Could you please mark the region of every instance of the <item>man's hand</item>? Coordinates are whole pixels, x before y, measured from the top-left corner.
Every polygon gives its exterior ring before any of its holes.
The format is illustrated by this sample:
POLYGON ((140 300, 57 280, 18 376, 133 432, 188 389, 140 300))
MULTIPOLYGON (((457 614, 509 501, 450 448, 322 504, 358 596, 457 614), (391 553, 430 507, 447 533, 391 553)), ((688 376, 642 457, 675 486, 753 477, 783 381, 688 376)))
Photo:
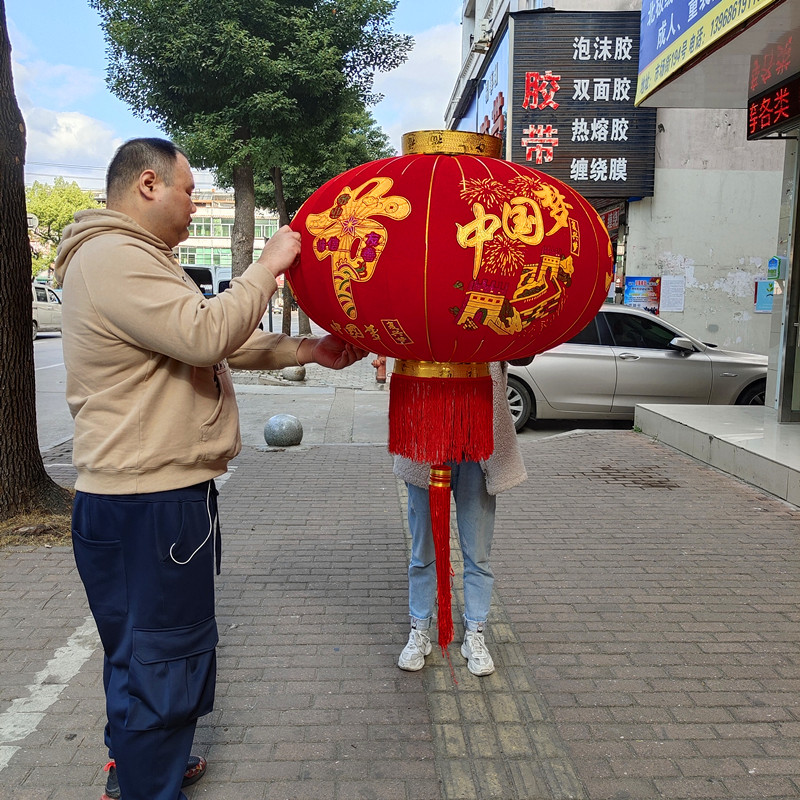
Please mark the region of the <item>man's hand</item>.
POLYGON ((357 347, 340 339, 339 337, 330 334, 318 339, 305 339, 298 348, 297 357, 300 364, 316 363, 329 368, 339 370, 351 365, 357 361, 362 359, 370 352, 357 347))
POLYGON ((257 262, 264 264, 276 278, 289 269, 299 260, 301 240, 301 236, 287 225, 281 227, 273 236, 268 239, 257 262))

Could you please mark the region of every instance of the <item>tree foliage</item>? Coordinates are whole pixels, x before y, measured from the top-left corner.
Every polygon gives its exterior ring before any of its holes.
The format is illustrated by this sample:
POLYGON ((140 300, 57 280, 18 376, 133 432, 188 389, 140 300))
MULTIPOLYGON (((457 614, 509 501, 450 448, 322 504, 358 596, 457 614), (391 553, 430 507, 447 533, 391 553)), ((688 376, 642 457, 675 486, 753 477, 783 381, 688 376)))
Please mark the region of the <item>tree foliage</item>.
POLYGON ((26 144, 24 122, 15 96, 4 0, 0 0, 0 256, 2 262, 0 280, 0 521, 36 510, 66 512, 70 504, 70 494, 54 483, 45 470, 38 446, 33 349, 31 334, 31 255, 27 232, 24 181, 24 168, 26 144))
MULTIPOLYGON (((340 127, 334 146, 320 146, 314 153, 296 156, 281 170, 287 215, 290 219, 307 198, 325 182, 347 170, 367 162, 389 157, 396 154, 387 136, 366 109, 361 108, 345 114, 337 123, 340 127)), ((268 173, 256 173, 256 204, 262 207, 269 207, 274 200, 275 190, 272 175, 268 173)), ((220 176, 220 180, 227 186, 226 177, 220 176)))
POLYGON ((55 258, 57 245, 60 241, 63 229, 73 221, 74 212, 81 210, 100 206, 95 200, 92 192, 80 189, 76 182, 69 182, 58 176, 52 184, 35 182, 25 190, 27 210, 38 218, 38 223, 32 234, 33 261, 32 270, 34 276, 49 268, 55 258))
MULTIPOLYGON (((413 43, 409 37, 392 33, 390 22, 397 0, 215 0, 211 2, 188 2, 184 0, 89 0, 100 13, 108 44, 108 84, 114 94, 129 104, 137 115, 153 120, 186 149, 193 164, 229 175, 237 206, 232 239, 233 271, 237 275, 252 258, 253 233, 254 175, 272 175, 294 163, 299 154, 317 158, 322 148, 338 146, 335 134, 343 116, 376 99, 371 90, 375 72, 391 70, 403 62, 413 43)), ((280 211, 284 198, 276 196, 274 206, 280 211)))

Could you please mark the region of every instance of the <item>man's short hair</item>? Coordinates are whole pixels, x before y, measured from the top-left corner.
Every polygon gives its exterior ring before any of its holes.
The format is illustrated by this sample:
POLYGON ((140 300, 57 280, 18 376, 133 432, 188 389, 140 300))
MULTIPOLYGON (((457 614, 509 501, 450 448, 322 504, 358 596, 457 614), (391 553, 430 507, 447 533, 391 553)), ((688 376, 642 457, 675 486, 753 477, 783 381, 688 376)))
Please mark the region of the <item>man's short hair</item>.
POLYGON ((106 178, 106 188, 107 200, 114 201, 122 197, 132 184, 137 181, 143 171, 151 169, 169 186, 172 182, 174 168, 178 154, 187 155, 179 147, 169 140, 157 138, 136 138, 126 142, 118 148, 108 168, 106 178))

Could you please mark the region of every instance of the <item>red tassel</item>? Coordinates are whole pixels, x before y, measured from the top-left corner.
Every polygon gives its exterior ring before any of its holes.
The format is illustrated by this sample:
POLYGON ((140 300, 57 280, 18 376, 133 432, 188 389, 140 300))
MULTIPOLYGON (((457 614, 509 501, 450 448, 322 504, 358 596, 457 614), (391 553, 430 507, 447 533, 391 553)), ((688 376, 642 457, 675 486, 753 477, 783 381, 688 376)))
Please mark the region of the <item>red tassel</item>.
POLYGON ((454 636, 454 631, 451 606, 450 526, 450 483, 451 471, 449 466, 439 464, 431 467, 429 482, 429 498, 431 523, 436 560, 438 616, 438 642, 444 654, 454 636))
POLYGON ((490 376, 462 378, 424 378, 402 374, 395 371, 391 377, 389 411, 389 452, 418 462, 438 464, 446 462, 479 461, 489 458, 494 449, 492 380, 490 376))

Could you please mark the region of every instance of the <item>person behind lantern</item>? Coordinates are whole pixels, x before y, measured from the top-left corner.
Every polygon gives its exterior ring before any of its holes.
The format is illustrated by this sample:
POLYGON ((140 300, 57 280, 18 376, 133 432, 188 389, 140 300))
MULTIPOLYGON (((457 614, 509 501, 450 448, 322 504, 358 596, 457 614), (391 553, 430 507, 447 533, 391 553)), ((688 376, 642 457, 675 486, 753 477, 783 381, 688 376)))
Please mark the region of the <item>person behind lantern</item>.
POLYGON ((284 226, 272 237, 257 260, 221 294, 207 299, 180 266, 172 250, 189 235, 194 182, 187 156, 169 140, 133 139, 117 149, 107 172, 107 209, 79 211, 58 247, 56 270, 64 295, 63 343, 68 403, 75 422, 73 457, 77 475, 73 515, 73 542, 76 562, 103 645, 107 721, 105 736, 110 758, 105 797, 129 800, 186 800, 180 788, 200 778, 206 761, 190 754, 197 718, 212 711, 216 672, 215 648, 218 639, 214 611, 214 564, 219 572, 220 538, 214 480, 241 449, 238 411, 229 367, 269 369, 314 362, 339 370, 367 354, 336 337, 296 338, 256 330, 280 276, 298 259, 301 236, 284 226))
MULTIPOLYGON (((507 362, 494 362, 489 365, 493 384, 493 418, 494 452, 485 462, 468 461, 451 464, 452 471, 450 480, 456 508, 457 525, 463 558, 464 636, 461 652, 471 673, 478 676, 491 674, 495 668, 484 637, 489 612, 494 578, 490 563, 490 557, 494 528, 497 494, 512 488, 527 479, 506 394, 507 362)), ((437 595, 436 563, 428 494, 430 466, 395 455, 393 472, 405 481, 408 491, 408 520, 412 541, 408 572, 411 627, 408 641, 398 658, 398 667, 409 672, 423 669, 426 657, 432 650, 430 631, 437 595)), ((511 361, 516 365, 528 365, 533 357, 511 361)))

